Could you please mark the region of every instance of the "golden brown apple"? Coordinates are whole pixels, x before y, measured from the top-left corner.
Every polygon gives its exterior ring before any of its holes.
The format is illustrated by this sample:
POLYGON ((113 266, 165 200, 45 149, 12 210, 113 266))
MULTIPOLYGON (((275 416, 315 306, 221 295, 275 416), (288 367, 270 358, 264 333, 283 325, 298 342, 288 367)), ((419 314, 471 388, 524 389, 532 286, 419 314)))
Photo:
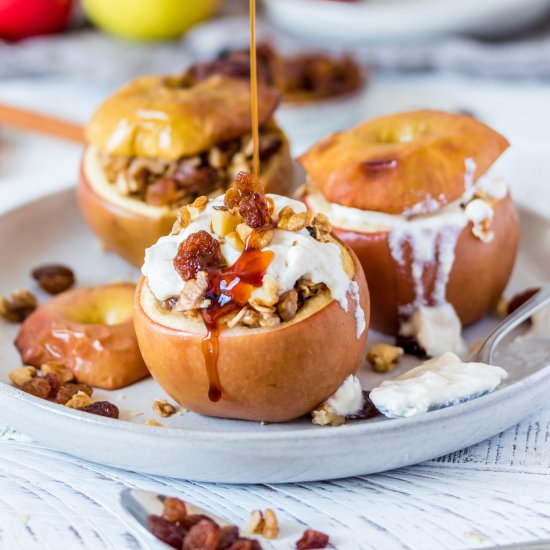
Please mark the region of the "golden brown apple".
MULTIPOLYGON (((217 366, 222 393, 220 401, 212 402, 208 399, 209 385, 201 343, 207 334, 203 321, 186 319, 182 315, 162 308, 149 289, 146 279, 142 278, 136 291, 135 320, 136 331, 142 353, 152 375, 162 388, 175 400, 186 408, 205 415, 260 421, 279 422, 290 420, 304 415, 335 392, 348 375, 355 373, 363 358, 367 334, 367 328, 357 337, 356 303, 350 296, 347 312, 326 292, 308 301, 293 320, 282 324, 276 329, 261 328, 253 329, 237 327, 221 330, 219 337, 219 355, 217 366)), ((359 301, 368 325, 370 307, 368 291, 363 272, 355 255, 342 246, 345 270, 358 284, 359 301)))
MULTIPOLYGON (((463 325, 468 325, 482 318, 495 307, 507 284, 516 258, 519 238, 519 225, 517 211, 509 194, 495 205, 491 229, 495 238, 490 242, 484 242, 473 235, 471 221, 461 232, 456 243, 454 262, 446 288, 446 299, 455 309, 463 325)), ((406 245, 404 266, 399 266, 392 254, 388 240, 389 232, 357 232, 334 227, 333 232, 356 253, 364 269, 369 286, 371 302, 371 328, 390 334, 396 334, 399 329, 398 306, 411 303, 415 300, 415 291, 411 270, 411 247, 406 245)), ((427 305, 433 305, 432 294, 439 267, 435 261, 424 269, 422 277, 427 305)))
POLYGON ((105 389, 112 390, 124 387, 145 377, 149 374, 140 353, 133 324, 133 303, 136 285, 129 283, 118 283, 72 290, 62 293, 38 308, 23 322, 15 343, 25 364, 39 367, 46 363, 54 363, 66 366, 72 370, 78 382, 105 389))

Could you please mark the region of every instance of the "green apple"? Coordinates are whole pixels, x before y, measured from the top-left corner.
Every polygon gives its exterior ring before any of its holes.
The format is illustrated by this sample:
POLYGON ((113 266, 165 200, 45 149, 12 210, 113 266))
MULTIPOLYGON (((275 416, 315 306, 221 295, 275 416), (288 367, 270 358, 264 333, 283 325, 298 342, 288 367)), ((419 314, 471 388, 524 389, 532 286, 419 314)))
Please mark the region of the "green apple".
POLYGON ((124 38, 143 40, 154 40, 174 38, 179 36, 196 23, 211 16, 219 6, 219 0, 83 0, 83 6, 90 20, 101 29, 124 38))

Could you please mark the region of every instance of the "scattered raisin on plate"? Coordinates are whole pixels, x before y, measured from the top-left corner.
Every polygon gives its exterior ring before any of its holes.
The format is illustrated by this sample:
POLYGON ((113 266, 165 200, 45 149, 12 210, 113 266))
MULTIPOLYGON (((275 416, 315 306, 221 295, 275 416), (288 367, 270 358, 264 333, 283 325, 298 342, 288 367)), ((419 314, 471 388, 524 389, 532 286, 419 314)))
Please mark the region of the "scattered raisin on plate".
POLYGON ((329 536, 321 532, 311 529, 307 529, 303 534, 300 540, 297 541, 296 546, 297 550, 319 549, 326 548, 329 542, 329 536))
POLYGON ((6 297, 0 296, 0 316, 6 320, 15 323, 21 323, 37 308, 38 304, 36 297, 31 292, 26 289, 23 289, 14 291, 10 297, 6 297))
POLYGON ((117 419, 119 418, 119 409, 113 404, 107 401, 98 401, 91 404, 81 408, 78 410, 85 412, 101 416, 117 419))
POLYGON ((75 284, 75 277, 73 271, 68 267, 58 264, 46 264, 33 269, 32 276, 43 290, 50 294, 56 295, 67 290, 75 284))

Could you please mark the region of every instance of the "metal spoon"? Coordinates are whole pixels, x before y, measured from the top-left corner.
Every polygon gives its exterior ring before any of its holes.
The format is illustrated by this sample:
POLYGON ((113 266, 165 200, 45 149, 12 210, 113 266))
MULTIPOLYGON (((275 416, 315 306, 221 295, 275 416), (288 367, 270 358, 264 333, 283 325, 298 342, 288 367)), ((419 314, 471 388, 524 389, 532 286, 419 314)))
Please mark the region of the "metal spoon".
POLYGON ((505 318, 502 322, 498 324, 483 342, 478 350, 470 359, 471 361, 484 363, 493 365, 495 349, 505 336, 535 313, 544 307, 550 304, 550 284, 547 284, 521 306, 505 318))

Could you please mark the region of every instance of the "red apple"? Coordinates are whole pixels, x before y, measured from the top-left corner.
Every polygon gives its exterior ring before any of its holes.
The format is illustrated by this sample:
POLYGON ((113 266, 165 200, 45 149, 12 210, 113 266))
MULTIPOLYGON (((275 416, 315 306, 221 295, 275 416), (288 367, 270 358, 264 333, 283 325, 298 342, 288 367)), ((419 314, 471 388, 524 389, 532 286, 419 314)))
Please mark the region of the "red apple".
POLYGON ((64 29, 69 22, 73 0, 0 0, 0 38, 12 41, 38 35, 55 33, 64 29))

